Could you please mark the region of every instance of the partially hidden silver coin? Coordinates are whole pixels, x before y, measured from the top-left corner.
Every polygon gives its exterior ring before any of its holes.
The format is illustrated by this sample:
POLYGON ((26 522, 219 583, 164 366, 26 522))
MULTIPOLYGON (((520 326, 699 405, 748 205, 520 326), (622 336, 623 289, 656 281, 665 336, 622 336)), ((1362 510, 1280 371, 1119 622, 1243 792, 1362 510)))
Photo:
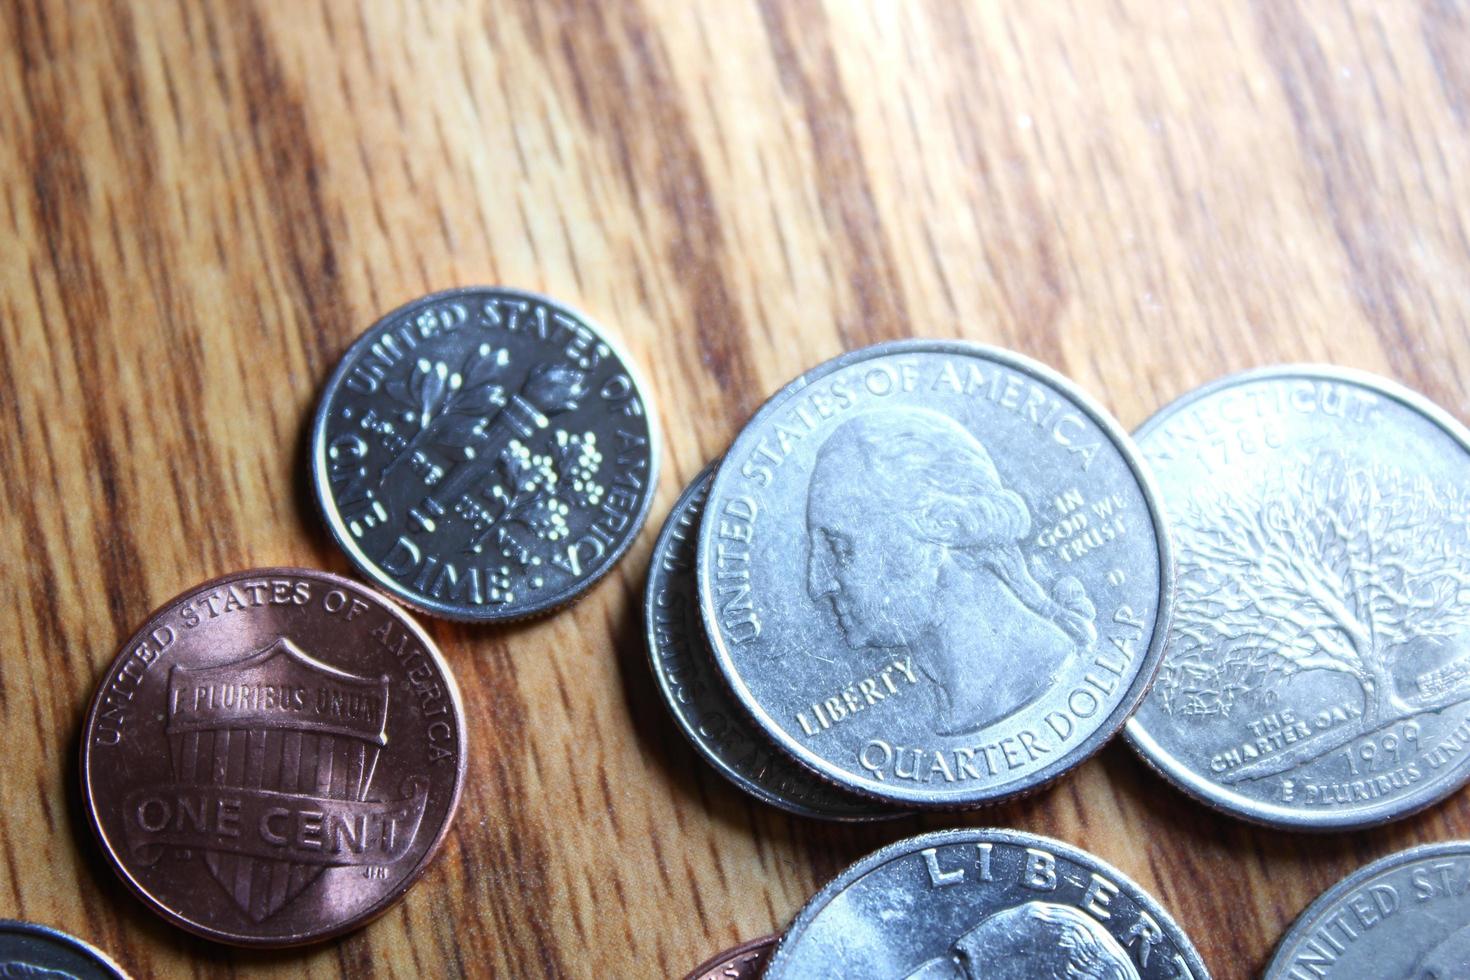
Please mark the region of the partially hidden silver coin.
POLYGON ((82 940, 53 928, 25 921, 0 919, 0 978, 25 978, 29 980, 126 980, 126 973, 104 953, 82 940))
POLYGON ((1136 436, 1156 476, 1174 533, 1178 570, 1173 623, 1159 680, 1127 728, 1129 740, 1150 764, 1191 795, 1244 819, 1297 830, 1363 827, 1402 817, 1446 796, 1470 779, 1470 434, 1444 412, 1400 386, 1369 375, 1327 367, 1280 367, 1230 376, 1180 398, 1145 423, 1136 436))
POLYGON ((1030 792, 1085 760, 1117 730, 1145 692, 1160 659, 1171 586, 1169 539, 1148 478, 1127 436, 1102 408, 1055 372, 1013 353, 954 341, 899 341, 852 352, 809 371, 774 396, 740 433, 714 478, 699 538, 698 573, 702 614, 719 666, 733 692, 761 728, 794 758, 849 790, 909 806, 957 807, 993 802, 1030 792))
POLYGON ((464 288, 426 296, 383 317, 348 349, 324 390, 316 415, 312 443, 314 487, 331 533, 363 575, 422 611, 460 620, 505 621, 549 612, 578 596, 617 563, 643 524, 655 490, 659 452, 657 427, 646 392, 628 358, 588 318, 544 296, 502 288, 464 288))
POLYGON ((713 473, 713 465, 699 474, 678 498, 654 545, 644 600, 644 633, 655 681, 675 721, 697 750, 720 774, 757 799, 800 816, 838 820, 868 820, 900 816, 900 812, 872 800, 844 792, 788 759, 744 717, 712 661, 699 613, 694 568, 697 531, 713 473))
POLYGON ((1196 950, 1176 922, 1149 894, 1116 869, 1089 853, 1046 837, 1011 830, 967 829, 926 834, 895 843, 859 861, 826 886, 803 908, 781 940, 764 974, 767 980, 813 980, 861 977, 888 980, 1045 980, 1069 978, 1104 980, 1203 980, 1210 975, 1196 950))
POLYGON ((1388 856, 1357 870, 1317 898, 1299 917, 1280 942, 1262 980, 1463 980, 1470 977, 1470 841, 1449 841, 1410 848, 1388 856))

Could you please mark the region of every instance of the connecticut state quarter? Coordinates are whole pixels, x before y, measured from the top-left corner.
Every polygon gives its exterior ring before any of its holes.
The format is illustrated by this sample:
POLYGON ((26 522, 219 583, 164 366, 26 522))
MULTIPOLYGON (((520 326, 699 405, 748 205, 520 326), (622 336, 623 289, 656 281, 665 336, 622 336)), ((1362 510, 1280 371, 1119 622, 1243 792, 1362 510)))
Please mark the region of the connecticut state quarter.
POLYGON ((1289 930, 1263 976, 1263 980, 1459 980, 1470 977, 1470 841, 1452 841, 1415 847, 1388 856, 1353 873, 1314 901, 1289 930))
POLYGON ((698 607, 694 569, 697 532, 714 469, 709 467, 695 479, 676 502, 654 546, 645 596, 645 637, 656 683, 679 727, 711 765, 741 789, 763 801, 802 816, 841 820, 862 820, 896 816, 900 813, 872 800, 844 792, 789 759, 751 725, 733 699, 710 656, 698 607))
POLYGON ((778 945, 763 976, 768 980, 844 980, 856 977, 902 980, 1040 980, 1044 978, 1096 978, 1100 980, 1207 980, 1209 973, 1186 934, 1152 897, 1123 874, 1091 854, 1049 838, 1016 831, 967 829, 926 834, 893 844, 858 862, 818 893, 798 915, 778 945))
POLYGON ((82 732, 81 769, 86 812, 108 859, 129 887, 169 922, 210 939, 242 945, 285 946, 316 941, 348 932, 390 908, 423 873, 447 832, 461 793, 467 758, 463 714, 457 686, 430 638, 396 605, 365 587, 331 574, 302 569, 270 568, 232 574, 196 587, 166 604, 121 648, 93 698, 82 732))
POLYGON ((386 315, 347 351, 323 393, 313 432, 313 470, 317 495, 332 534, 363 574, 417 608, 453 619, 502 622, 550 611, 580 595, 617 562, 643 525, 655 489, 658 457, 657 429, 645 391, 629 361, 587 318, 543 296, 508 289, 467 288, 430 295, 386 315))
POLYGON ((1169 404, 1139 430, 1138 440, 1154 470, 1176 538, 1177 596, 1171 633, 1156 685, 1128 726, 1129 739, 1151 764, 1188 793, 1238 817, 1293 829, 1366 827, 1406 815, 1450 794, 1470 778, 1470 436, 1443 411, 1402 387, 1366 374, 1322 367, 1285 367, 1230 376, 1169 404))
POLYGON ((1033 790, 1085 760, 1120 727, 1146 690, 1161 657, 1172 572, 1167 534, 1147 476, 1127 436, 1105 411, 1058 374, 1017 354, 961 342, 900 340, 853 352, 813 369, 774 396, 742 431, 717 471, 701 528, 698 559, 701 611, 717 660, 733 691, 764 730, 798 760, 849 790, 910 805, 954 807, 993 802, 1033 790))

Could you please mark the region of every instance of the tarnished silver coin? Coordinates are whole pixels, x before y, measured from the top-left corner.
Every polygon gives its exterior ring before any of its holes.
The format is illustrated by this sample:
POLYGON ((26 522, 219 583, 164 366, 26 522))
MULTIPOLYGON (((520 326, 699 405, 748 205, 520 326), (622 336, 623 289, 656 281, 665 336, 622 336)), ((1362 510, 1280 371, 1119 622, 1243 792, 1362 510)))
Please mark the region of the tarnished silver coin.
POLYGON ((697 531, 713 473, 713 465, 696 477, 677 500, 654 546, 644 601, 644 632, 654 676, 661 694, 682 731, 712 766, 741 789, 767 803, 804 817, 844 820, 878 819, 899 816, 899 812, 866 798, 846 793, 792 762, 752 726, 733 699, 710 656, 698 608, 694 567, 697 531))
POLYGON ((1351 874, 1317 898, 1300 916, 1280 943, 1262 980, 1465 980, 1470 977, 1470 841, 1452 841, 1415 847, 1387 856, 1351 874))
POLYGON ((1288 828, 1319 829, 1368 826, 1403 816, 1444 797, 1470 779, 1470 442, 1464 428, 1417 394, 1372 376, 1327 367, 1283 367, 1230 376, 1171 403, 1139 429, 1138 440, 1155 473, 1175 536, 1177 597, 1166 655, 1156 685, 1127 728, 1130 740, 1148 761, 1185 791, 1236 816, 1288 828))
POLYGON ((735 695, 771 738, 798 760, 849 790, 905 804, 950 807, 992 802, 1031 791, 1086 759, 1119 728, 1147 688, 1161 656, 1171 577, 1168 538, 1149 481, 1128 438, 1102 408, 1053 371, 1012 353, 954 341, 901 341, 852 352, 811 370, 774 396, 744 429, 718 469, 701 529, 698 558, 701 611, 717 660, 735 695))
POLYGON ((1049 980, 1087 977, 1105 980, 1206 980, 1209 972, 1185 933, 1148 893, 1117 870, 1085 851, 1046 837, 1010 830, 967 829, 925 834, 895 843, 858 862, 825 887, 802 909, 778 945, 763 976, 769 980, 865 977, 887 980, 1049 980))
POLYGON ((363 575, 421 610, 459 620, 504 621, 543 613, 573 600, 613 566, 631 544, 646 516, 656 484, 659 439, 651 407, 630 361, 587 318, 546 297, 505 288, 464 288, 426 296, 386 315, 349 348, 321 395, 313 432, 313 471, 317 495, 332 534, 363 575))
POLYGON ((24 921, 0 919, 0 978, 25 978, 29 980, 126 980, 126 974, 106 955, 88 943, 55 929, 24 921))

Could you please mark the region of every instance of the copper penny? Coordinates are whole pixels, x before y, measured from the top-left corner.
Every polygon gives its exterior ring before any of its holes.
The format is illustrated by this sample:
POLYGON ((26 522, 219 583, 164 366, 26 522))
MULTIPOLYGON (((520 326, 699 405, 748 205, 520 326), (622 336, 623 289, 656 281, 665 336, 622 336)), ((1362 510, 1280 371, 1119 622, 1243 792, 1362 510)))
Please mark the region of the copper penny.
POLYGON ((433 857, 456 811, 466 768, 463 713, 456 683, 432 641, 412 619, 388 600, 340 576, 305 569, 273 568, 236 573, 193 588, 162 606, 122 647, 94 695, 83 731, 81 769, 88 816, 117 872, 142 899, 168 920, 203 937, 241 945, 282 946, 317 941, 352 930, 385 911, 407 891, 433 857))
POLYGON ((749 941, 721 953, 702 964, 687 976, 686 980, 753 980, 757 977, 780 937, 775 934, 758 939, 749 941))

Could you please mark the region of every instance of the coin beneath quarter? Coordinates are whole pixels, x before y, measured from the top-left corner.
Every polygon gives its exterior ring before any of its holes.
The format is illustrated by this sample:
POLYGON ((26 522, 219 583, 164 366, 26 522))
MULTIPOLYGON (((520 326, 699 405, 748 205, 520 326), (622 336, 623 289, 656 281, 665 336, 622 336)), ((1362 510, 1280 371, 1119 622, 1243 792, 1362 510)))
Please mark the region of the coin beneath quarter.
POLYGON ((1385 977, 1406 980, 1463 980, 1470 975, 1470 841, 1451 841, 1415 847, 1388 856, 1358 870, 1322 894, 1302 913, 1278 946, 1262 980, 1380 980, 1385 977))
POLYGON ((126 974, 107 956, 82 940, 48 927, 24 921, 0 919, 0 977, 33 980, 126 980, 126 974))
POLYGON ((612 567, 627 549, 646 518, 656 483, 659 439, 646 395, 627 358, 587 318, 543 296, 508 289, 466 288, 430 295, 386 315, 349 348, 322 394, 313 429, 313 472, 317 495, 331 533, 363 575, 423 611, 462 620, 505 621, 550 611, 576 598, 612 567))
POLYGON ((760 975, 761 968, 779 937, 773 935, 741 944, 714 957, 702 964, 687 976, 686 980, 753 980, 760 975))
POLYGON ((849 790, 910 805, 959 806, 993 802, 1033 790, 1090 757, 1121 725, 1146 690, 1161 655, 1171 577, 1168 538, 1151 486, 1128 437, 1100 407, 1058 374, 1015 354, 962 342, 900 341, 858 350, 817 367, 775 395, 743 430, 717 471, 700 531, 698 565, 702 615, 719 665, 737 698, 769 735, 798 760, 849 790))
POLYGON ((1097 857, 1055 840, 1015 830, 965 829, 926 834, 900 841, 859 861, 826 886, 801 910, 774 952, 763 976, 770 980, 865 977, 924 980, 1033 980, 1040 978, 1096 977, 1111 980, 1204 980, 1210 975, 1195 949, 1174 920, 1138 885, 1097 857))
POLYGON ((713 472, 712 466, 699 475, 677 500, 654 546, 644 603, 644 632, 654 676, 672 716, 689 739, 712 766, 741 789, 767 803, 801 816, 843 820, 881 819, 902 814, 867 798, 846 793, 792 762, 751 725, 729 693, 710 656, 698 609, 694 568, 696 535, 713 472))
POLYGON ((358 927, 393 905, 423 872, 446 833, 458 803, 466 766, 463 717, 457 686, 432 641, 402 610, 370 590, 335 575, 303 569, 273 568, 236 573, 201 585, 168 602, 122 647, 93 698, 83 729, 81 768, 87 812, 104 850, 125 882, 165 919, 207 938, 243 945, 284 946, 326 939, 358 927))
POLYGON ((1446 796, 1470 779, 1470 482, 1470 435, 1448 415, 1409 390, 1368 375, 1324 367, 1282 367, 1229 376, 1173 402, 1144 424, 1137 437, 1156 476, 1175 536, 1177 588, 1172 628, 1157 683, 1127 728, 1130 741, 1149 763, 1191 795, 1236 816, 1291 829, 1363 827, 1402 817, 1446 796))

